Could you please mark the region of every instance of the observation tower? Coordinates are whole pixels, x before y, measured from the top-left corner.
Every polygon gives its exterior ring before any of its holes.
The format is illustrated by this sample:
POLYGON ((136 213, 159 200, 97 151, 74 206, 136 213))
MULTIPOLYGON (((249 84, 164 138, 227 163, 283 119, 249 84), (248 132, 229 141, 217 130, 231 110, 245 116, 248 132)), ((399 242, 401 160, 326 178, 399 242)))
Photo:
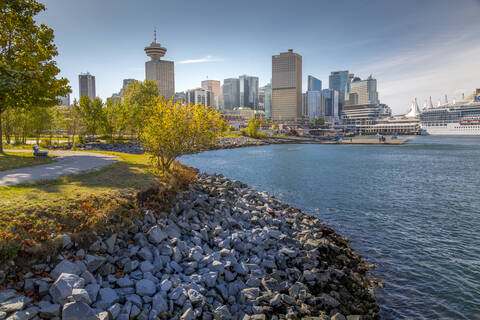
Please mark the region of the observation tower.
POLYGON ((168 99, 172 97, 175 93, 174 82, 174 62, 160 59, 164 56, 167 50, 166 48, 161 46, 160 43, 157 43, 157 33, 155 27, 154 32, 154 39, 152 43, 148 46, 144 48, 145 53, 152 59, 146 62, 145 65, 146 79, 156 81, 161 95, 168 99))

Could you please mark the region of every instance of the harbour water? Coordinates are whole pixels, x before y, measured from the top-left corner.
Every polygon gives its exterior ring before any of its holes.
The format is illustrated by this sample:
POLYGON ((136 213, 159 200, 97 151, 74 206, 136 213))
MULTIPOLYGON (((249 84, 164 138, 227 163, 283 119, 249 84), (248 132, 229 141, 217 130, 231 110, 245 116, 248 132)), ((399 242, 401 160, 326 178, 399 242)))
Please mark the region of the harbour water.
POLYGON ((376 266, 371 275, 382 280, 386 287, 376 289, 375 293, 380 306, 382 319, 480 319, 480 168, 480 138, 414 137, 409 143, 401 146, 311 145, 276 145, 206 152, 182 157, 182 162, 210 173, 221 173, 230 178, 240 180, 319 217, 343 236, 350 238, 357 253, 376 266))

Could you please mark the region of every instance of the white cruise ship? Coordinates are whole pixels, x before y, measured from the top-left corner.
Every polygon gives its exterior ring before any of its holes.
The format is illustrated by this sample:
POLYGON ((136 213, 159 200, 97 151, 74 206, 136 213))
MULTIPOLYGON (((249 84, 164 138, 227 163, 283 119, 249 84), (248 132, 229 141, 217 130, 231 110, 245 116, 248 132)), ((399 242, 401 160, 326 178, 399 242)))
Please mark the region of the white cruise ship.
POLYGON ((435 108, 432 106, 431 99, 426 109, 420 115, 421 126, 424 134, 435 135, 461 135, 480 136, 480 89, 477 89, 476 94, 465 100, 458 102, 449 103, 445 97, 445 103, 435 108))

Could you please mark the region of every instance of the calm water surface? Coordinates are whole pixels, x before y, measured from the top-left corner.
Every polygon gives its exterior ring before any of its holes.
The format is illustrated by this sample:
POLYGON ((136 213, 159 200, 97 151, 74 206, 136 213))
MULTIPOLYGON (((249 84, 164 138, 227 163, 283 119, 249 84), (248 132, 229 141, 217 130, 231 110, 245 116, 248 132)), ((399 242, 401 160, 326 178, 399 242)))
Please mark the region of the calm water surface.
POLYGON ((182 162, 210 173, 221 173, 230 178, 240 180, 319 217, 341 234, 350 238, 353 246, 368 262, 378 265, 371 275, 382 279, 385 284, 384 289, 376 289, 376 296, 381 308, 381 316, 385 319, 480 319, 480 138, 419 137, 402 146, 306 145, 276 145, 238 149, 213 151, 181 157, 182 162))

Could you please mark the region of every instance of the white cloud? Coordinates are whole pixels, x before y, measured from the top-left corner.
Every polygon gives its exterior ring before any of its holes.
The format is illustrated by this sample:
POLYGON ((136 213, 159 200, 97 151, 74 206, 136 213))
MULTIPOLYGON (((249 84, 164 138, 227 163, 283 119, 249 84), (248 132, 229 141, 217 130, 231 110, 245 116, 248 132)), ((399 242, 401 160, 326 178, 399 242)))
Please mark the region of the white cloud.
POLYGON ((480 44, 476 39, 475 31, 471 30, 467 33, 441 36, 419 46, 404 49, 396 52, 390 56, 385 56, 375 61, 370 61, 354 69, 354 72, 364 77, 370 74, 377 78, 378 89, 380 101, 389 105, 395 114, 407 113, 411 102, 415 97, 421 103, 431 95, 434 102, 447 94, 450 101, 454 98, 458 99, 463 91, 467 95, 475 88, 480 88, 480 44))
POLYGON ((214 62, 225 61, 223 60, 225 59, 208 55, 202 58, 196 59, 183 60, 176 63, 178 64, 186 64, 201 63, 210 62, 214 62))

